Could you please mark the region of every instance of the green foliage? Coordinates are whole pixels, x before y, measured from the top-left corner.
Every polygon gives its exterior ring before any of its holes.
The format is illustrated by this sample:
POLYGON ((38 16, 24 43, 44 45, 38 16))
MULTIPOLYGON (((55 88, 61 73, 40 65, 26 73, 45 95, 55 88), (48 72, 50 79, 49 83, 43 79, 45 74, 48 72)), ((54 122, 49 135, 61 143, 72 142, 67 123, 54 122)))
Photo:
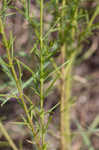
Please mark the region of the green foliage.
MULTIPOLYGON (((31 0, 19 0, 20 6, 22 7, 18 8, 11 0, 2 1, 2 6, 0 12, 0 33, 2 36, 2 42, 6 50, 6 56, 0 56, 0 63, 2 70, 7 76, 9 79, 8 83, 4 87, 9 85, 10 89, 9 93, 4 93, 0 94, 0 99, 3 105, 9 100, 14 97, 18 102, 24 111, 26 116, 22 116, 22 122, 16 122, 19 124, 26 126, 30 130, 31 134, 31 143, 34 144, 35 142, 35 147, 39 150, 47 150, 47 143, 45 139, 48 130, 48 126, 51 120, 50 114, 61 102, 61 101, 52 108, 46 112, 44 108, 44 103, 45 99, 51 92, 54 88, 56 81, 61 80, 62 73, 62 69, 66 70, 65 71, 65 75, 63 79, 63 85, 64 87, 66 82, 65 90, 67 98, 67 104, 61 109, 62 111, 69 110, 65 113, 69 119, 70 113, 70 109, 72 105, 71 89, 72 85, 72 69, 76 61, 76 58, 82 50, 84 40, 88 38, 92 33, 92 29, 99 28, 99 24, 93 24, 94 20, 99 13, 99 5, 95 10, 91 18, 90 18, 88 13, 85 9, 81 7, 82 0, 72 0, 65 2, 66 1, 51 0, 49 1, 37 0, 36 3, 37 8, 40 12, 39 17, 36 17, 35 14, 30 15, 31 5, 31 0), (33 29, 33 35, 34 37, 32 47, 29 52, 29 55, 33 55, 36 59, 36 62, 32 61, 32 65, 36 64, 34 69, 22 61, 19 56, 24 57, 24 59, 27 59, 27 55, 24 51, 20 51, 17 56, 14 51, 14 44, 17 39, 14 36, 14 34, 11 30, 9 33, 9 40, 7 37, 5 29, 7 25, 6 22, 8 17, 12 17, 17 13, 21 15, 27 23, 28 28, 29 30, 33 29), (34 105, 30 96, 26 95, 24 91, 27 88, 32 90, 34 96, 36 95, 39 99, 39 104, 34 105), (23 79, 23 71, 24 69, 29 72, 30 76, 25 82, 23 79), (56 60, 56 56, 62 57, 62 52, 64 59, 59 64, 56 60), (52 17, 52 19, 44 20, 45 14, 50 14, 52 17), (48 113, 49 117, 47 123, 45 122, 45 118, 48 113), (54 40, 53 34, 57 34, 56 35, 54 40), (8 9, 10 9, 10 13, 8 13, 8 9), (13 8, 15 11, 13 14, 13 8), (46 89, 46 84, 48 85, 46 89)), ((90 143, 88 138, 84 132, 80 133, 82 134, 84 140, 89 147, 90 143)), ((70 135, 66 134, 66 138, 71 140, 70 135)), ((66 124, 70 125, 70 120, 68 120, 66 124)), ((78 128, 81 129, 81 127, 78 123, 78 128)), ((93 150, 93 147, 91 146, 90 150, 93 150)))

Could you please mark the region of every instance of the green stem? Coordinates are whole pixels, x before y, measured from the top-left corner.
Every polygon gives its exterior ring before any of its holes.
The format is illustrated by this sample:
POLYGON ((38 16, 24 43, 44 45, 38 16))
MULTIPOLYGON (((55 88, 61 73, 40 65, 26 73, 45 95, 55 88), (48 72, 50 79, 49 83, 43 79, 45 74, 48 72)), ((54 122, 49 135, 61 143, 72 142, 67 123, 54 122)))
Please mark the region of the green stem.
MULTIPOLYGON (((75 50, 74 50, 68 59, 72 60, 71 61, 66 67, 67 68, 63 67, 61 70, 62 77, 61 78, 61 102, 60 109, 61 115, 60 124, 61 128, 60 126, 61 134, 61 146, 62 150, 71 150, 71 139, 70 122, 70 107, 71 109, 70 104, 71 95, 72 79, 72 70, 76 54, 75 50)), ((65 36, 64 31, 61 31, 61 36, 63 39, 65 43, 64 42, 61 48, 61 63, 63 64, 65 62, 66 58, 68 55, 68 51, 66 43, 64 36, 65 36)), ((72 23, 72 25, 74 25, 72 28, 72 34, 71 32, 73 42, 75 37, 75 32, 76 20, 78 9, 76 9, 75 12, 74 17, 72 23)), ((66 4, 66 0, 63 0, 62 3, 62 9, 63 7, 62 16, 62 20, 61 24, 65 23, 64 22, 63 17, 64 19, 65 14, 66 14, 64 9, 66 4)))
MULTIPOLYGON (((69 81, 68 83, 66 82, 70 80, 66 80, 66 79, 69 74, 67 76, 66 71, 66 69, 69 65, 69 63, 66 68, 64 67, 61 69, 61 75, 62 73, 61 80, 61 97, 60 112, 61 112, 60 117, 60 123, 61 139, 61 149, 64 150, 69 150, 70 146, 70 123, 69 110, 69 106, 70 90, 70 85, 69 81)), ((61 48, 61 62, 63 65, 66 59, 67 52, 66 47, 66 42, 64 41, 65 43, 64 42, 61 48)), ((60 24, 61 26, 61 29, 64 22, 64 17, 65 13, 64 8, 66 4, 66 0, 63 0, 62 3, 62 9, 63 7, 61 14, 62 20, 60 24)), ((63 40, 64 40, 64 35, 65 37, 64 32, 64 30, 62 29, 61 33, 60 33, 63 40)))
POLYGON ((43 77, 44 71, 44 66, 43 51, 44 46, 43 39, 43 13, 44 1, 42 0, 40 2, 40 61, 41 59, 40 66, 41 71, 40 74, 40 98, 41 112, 41 129, 42 127, 41 131, 42 135, 41 134, 42 138, 41 136, 42 142, 42 149, 44 150, 45 148, 44 149, 45 140, 44 125, 44 107, 43 109, 44 101, 44 90, 43 92, 44 88, 43 90, 44 86, 44 81, 43 77))
POLYGON ((41 0, 40 7, 40 52, 41 50, 40 54, 41 53, 40 57, 41 61, 40 63, 41 67, 40 65, 41 69, 41 75, 40 77, 41 81, 40 79, 41 85, 40 89, 41 87, 40 92, 40 96, 41 104, 41 108, 43 108, 43 0, 41 0))
POLYGON ((8 141, 10 145, 13 149, 14 150, 18 150, 18 149, 12 140, 10 136, 9 136, 2 123, 0 121, 0 129, 2 133, 3 133, 5 137, 8 141))

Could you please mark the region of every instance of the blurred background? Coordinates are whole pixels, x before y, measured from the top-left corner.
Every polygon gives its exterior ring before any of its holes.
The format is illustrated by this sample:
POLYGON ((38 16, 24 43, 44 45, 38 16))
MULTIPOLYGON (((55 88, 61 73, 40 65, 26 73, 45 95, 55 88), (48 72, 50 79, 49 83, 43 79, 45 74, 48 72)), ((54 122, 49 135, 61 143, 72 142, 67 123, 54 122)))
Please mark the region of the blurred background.
MULTIPOLYGON (((71 110, 71 131, 75 136, 72 141, 72 150, 99 150, 99 30, 95 29, 90 37, 83 44, 83 50, 81 54, 77 58, 78 60, 75 65, 73 69, 74 79, 72 90, 72 95, 74 98, 74 104, 71 110), (81 61, 82 56, 87 52, 87 49, 91 51, 87 58, 81 61), (78 126, 75 122, 75 119, 79 123, 78 126)), ((35 56, 30 54, 30 51, 35 43, 35 37, 34 33, 33 28, 23 17, 15 8, 10 8, 11 5, 18 8, 22 7, 19 1, 15 1, 11 0, 9 4, 9 8, 6 10, 8 14, 14 14, 8 16, 6 20, 6 27, 5 29, 7 37, 9 38, 9 31, 12 31, 15 38, 14 45, 14 52, 16 57, 20 58, 24 63, 29 65, 33 70, 37 64, 37 60, 35 56)), ((0 107, 0 116, 6 129, 16 144, 16 145, 20 146, 20 150, 32 150, 33 148, 32 144, 29 142, 30 138, 30 134, 27 128, 21 125, 17 125, 11 122, 20 121, 20 114, 24 114, 24 113, 20 106, 17 102, 15 98, 11 98, 6 104, 0 107)), ((51 122, 49 126, 48 133, 46 138, 48 143, 49 150, 60 150, 60 144, 59 123, 60 115, 58 106, 52 113, 52 118, 51 122)), ((46 99, 44 106, 46 111, 51 108, 59 102, 60 95, 59 86, 58 80, 54 89, 49 95, 46 99)), ((2 66, 0 64, 0 93, 8 93, 12 90, 13 86, 9 80, 7 76, 2 70, 2 66)), ((98 3, 97 0, 91 1, 82 2, 81 7, 88 10, 90 17, 98 3)), ((30 13, 31 15, 33 10, 33 12, 38 19, 39 23, 39 13, 40 9, 39 8, 36 0, 31 0, 31 6, 30 13)), ((23 90, 26 94, 31 96, 33 103, 37 103, 38 98, 32 94, 28 87, 23 90)), ((5 48, 2 43, 2 37, 0 34, 0 56, 5 59, 5 48)), ((22 74, 23 81, 27 81, 31 75, 28 71, 22 68, 23 76, 22 74)), ((44 18, 45 22, 52 20, 54 17, 45 10, 44 18)), ((10 146, 4 146, 0 145, 0 150, 11 150, 10 146)), ((56 61, 60 64, 60 53, 57 53, 55 56, 56 61)), ((0 141, 5 141, 5 138, 0 131, 0 141)), ((99 16, 97 16, 93 23, 99 23, 99 16)), ((57 39, 57 33, 51 35, 52 39, 57 39)), ((45 31, 49 28, 49 24, 45 23, 45 31)), ((0 1, 0 11, 2 8, 2 1, 0 1)), ((0 103, 2 103, 1 99, 0 103)))

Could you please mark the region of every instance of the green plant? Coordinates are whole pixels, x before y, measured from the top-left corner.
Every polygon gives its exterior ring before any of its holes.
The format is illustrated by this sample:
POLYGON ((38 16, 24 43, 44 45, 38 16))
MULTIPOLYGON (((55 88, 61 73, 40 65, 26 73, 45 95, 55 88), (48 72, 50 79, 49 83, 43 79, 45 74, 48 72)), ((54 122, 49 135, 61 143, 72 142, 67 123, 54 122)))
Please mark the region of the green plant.
POLYGON ((11 138, 8 134, 4 127, 3 126, 2 122, 0 122, 0 129, 1 131, 4 135, 8 141, 8 143, 6 142, 1 142, 0 146, 1 145, 5 146, 8 145, 6 146, 12 145, 10 146, 14 149, 12 150, 18 150, 16 146, 13 142, 11 138))
MULTIPOLYGON (((90 20, 88 17, 88 12, 81 8, 81 4, 82 0, 64 0, 60 1, 56 0, 53 0, 46 2, 42 0, 37 0, 36 5, 40 10, 40 17, 36 18, 34 14, 30 15, 30 11, 31 1, 23 0, 18 1, 23 9, 18 8, 16 5, 10 4, 12 1, 3 0, 2 3, 2 7, 0 11, 0 32, 2 36, 2 42, 6 50, 6 54, 4 57, 0 57, 0 64, 4 73, 8 76, 10 80, 8 83, 15 90, 11 90, 9 93, 0 95, 2 102, 2 106, 13 97, 15 97, 25 113, 25 116, 22 116, 22 122, 18 122, 17 124, 21 124, 28 127, 31 132, 32 137, 30 142, 35 145, 38 150, 47 150, 46 134, 47 132, 48 126, 50 122, 50 113, 59 105, 56 105, 52 108, 46 112, 44 108, 44 100, 50 93, 53 89, 56 81, 60 80, 61 90, 60 88, 61 93, 60 104, 60 115, 61 117, 60 122, 61 128, 60 126, 61 134, 61 150, 71 150, 71 140, 72 134, 70 130, 70 110, 73 103, 71 91, 72 91, 72 77, 73 79, 72 71, 75 64, 76 58, 81 51, 83 46, 82 47, 82 42, 90 36, 94 27, 93 22, 95 18, 99 13, 99 5, 96 9, 90 20), (34 29, 34 35, 33 46, 29 54, 35 56, 37 60, 34 70, 29 66, 24 63, 15 55, 14 50, 14 43, 16 39, 13 35, 12 30, 9 35, 9 39, 7 38, 5 30, 6 26, 6 20, 8 16, 16 15, 13 13, 7 13, 7 9, 14 9, 20 14, 24 17, 27 22, 27 26, 34 29), (39 104, 34 105, 30 96, 24 93, 24 88, 28 88, 32 89, 33 95, 37 95, 39 99, 39 104), (22 79, 22 69, 24 68, 29 72, 31 76, 25 83, 22 79), (44 14, 52 13, 50 14, 54 18, 48 21, 44 21, 44 14), (59 66, 54 57, 58 54, 56 53, 60 53, 61 61, 59 66), (52 34, 57 33, 56 39, 54 41, 52 34), (47 123, 45 122, 45 118, 48 113, 49 117, 47 123), (48 27, 44 28, 47 23, 48 27), (82 23, 81 27, 78 26, 82 23), (17 65, 17 71, 15 70, 17 65), (46 89, 46 84, 48 85, 46 89)), ((33 66, 35 62, 32 62, 33 66)))

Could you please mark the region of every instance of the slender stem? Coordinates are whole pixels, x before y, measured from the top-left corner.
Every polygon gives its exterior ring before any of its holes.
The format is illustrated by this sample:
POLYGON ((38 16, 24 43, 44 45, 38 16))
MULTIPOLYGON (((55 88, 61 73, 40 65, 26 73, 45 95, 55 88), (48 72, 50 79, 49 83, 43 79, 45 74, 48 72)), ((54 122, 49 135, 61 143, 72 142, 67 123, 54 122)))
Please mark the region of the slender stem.
POLYGON ((44 125, 44 107, 43 109, 44 101, 44 90, 43 92, 44 88, 43 90, 44 86, 44 81, 43 77, 44 71, 44 66, 43 51, 44 45, 43 41, 44 43, 43 38, 43 15, 44 1, 42 0, 40 2, 40 61, 41 59, 40 64, 40 70, 41 68, 40 77, 40 98, 41 112, 41 126, 42 130, 41 128, 42 136, 41 134, 42 138, 41 136, 42 144, 42 149, 44 150, 45 148, 44 149, 45 140, 44 125))
POLYGON ((91 29, 90 28, 92 25, 94 20, 99 13, 99 4, 96 8, 96 9, 90 20, 88 24, 87 29, 91 29))
POLYGON ((9 147, 9 145, 10 147, 9 142, 4 141, 0 141, 0 147, 9 147))
POLYGON ((40 76, 41 80, 40 79, 41 85, 40 93, 41 103, 41 109, 43 106, 43 0, 41 0, 40 7, 40 52, 41 50, 40 54, 41 53, 40 57, 41 61, 40 63, 41 67, 40 65, 41 69, 41 78, 40 76))
MULTIPOLYGON (((60 113, 61 111, 60 118, 61 116, 60 121, 61 138, 61 149, 64 150, 70 150, 71 135, 70 128, 70 103, 69 103, 71 95, 71 82, 70 84, 71 80, 71 63, 70 63, 65 67, 67 68, 63 67, 61 70, 62 77, 61 78, 61 98, 60 113)), ((62 39, 63 37, 64 42, 61 48, 61 61, 62 65, 64 63, 66 59, 66 55, 68 55, 67 49, 66 42, 64 39, 65 34, 64 33, 64 29, 61 34, 62 39)), ((63 26, 64 21, 65 11, 64 9, 66 4, 66 0, 63 0, 62 3, 62 15, 61 13, 62 17, 62 22, 61 22, 63 26)))
MULTIPOLYGON (((61 71, 62 71, 61 86, 61 109, 60 107, 61 113, 61 144, 62 150, 71 150, 71 139, 70 122, 70 103, 71 95, 72 79, 72 70, 76 54, 76 53, 75 49, 69 57, 70 60, 71 58, 71 62, 65 67, 67 68, 63 67, 61 71)), ((76 40, 75 39, 75 27, 77 27, 77 24, 76 19, 78 11, 78 8, 76 8, 74 15, 74 17, 72 21, 72 25, 73 25, 71 34, 72 38, 72 41, 76 40)), ((66 44, 63 44, 62 48, 61 49, 61 62, 64 63, 66 55, 68 55, 68 52, 66 48, 66 44)), ((64 7, 65 3, 63 0, 63 5, 64 7)), ((64 33, 62 34, 63 38, 64 38, 64 33)), ((64 15, 64 12, 61 14, 64 15)))
POLYGON ((0 121, 0 129, 1 131, 4 135, 8 141, 10 145, 13 149, 14 150, 18 150, 18 149, 12 140, 10 136, 9 136, 2 123, 0 121))
MULTIPOLYGON (((66 92, 65 85, 65 77, 66 79, 65 74, 65 68, 64 66, 61 70, 61 75, 62 73, 61 80, 61 97, 60 112, 61 114, 60 115, 61 119, 60 117, 60 123, 61 139, 61 149, 64 150, 68 150, 69 140, 69 135, 67 135, 69 132, 69 121, 67 117, 69 117, 68 115, 68 110, 67 112, 68 108, 67 104, 68 106, 68 101, 66 97, 65 90, 66 92), (67 124, 67 129, 66 127, 67 124), (68 137, 68 141, 67 139, 68 137)), ((66 57, 66 43, 63 43, 62 47, 61 48, 61 63, 64 64, 66 57)), ((64 9, 65 4, 66 6, 66 1, 64 0, 62 2, 62 9, 61 16, 62 20, 60 24, 61 25, 61 29, 63 27, 62 26, 64 22, 64 20, 63 19, 65 14, 64 9)), ((62 29, 61 33, 60 33, 62 38, 64 39, 64 30, 62 29)))
MULTIPOLYGON (((66 138, 68 138, 64 135, 67 135, 64 133, 67 133, 67 129, 68 131, 67 127, 65 131, 65 126, 67 121, 63 120, 65 119, 65 109, 67 109, 67 106, 65 104, 65 70, 64 66, 61 70, 62 77, 61 78, 61 97, 60 112, 61 112, 60 116, 61 118, 60 119, 60 123, 61 137, 61 149, 63 150, 67 150, 66 145, 67 147, 67 143, 66 138)), ((66 48, 65 50, 65 45, 63 45, 61 49, 61 63, 64 63, 65 55, 64 55, 66 48)))

